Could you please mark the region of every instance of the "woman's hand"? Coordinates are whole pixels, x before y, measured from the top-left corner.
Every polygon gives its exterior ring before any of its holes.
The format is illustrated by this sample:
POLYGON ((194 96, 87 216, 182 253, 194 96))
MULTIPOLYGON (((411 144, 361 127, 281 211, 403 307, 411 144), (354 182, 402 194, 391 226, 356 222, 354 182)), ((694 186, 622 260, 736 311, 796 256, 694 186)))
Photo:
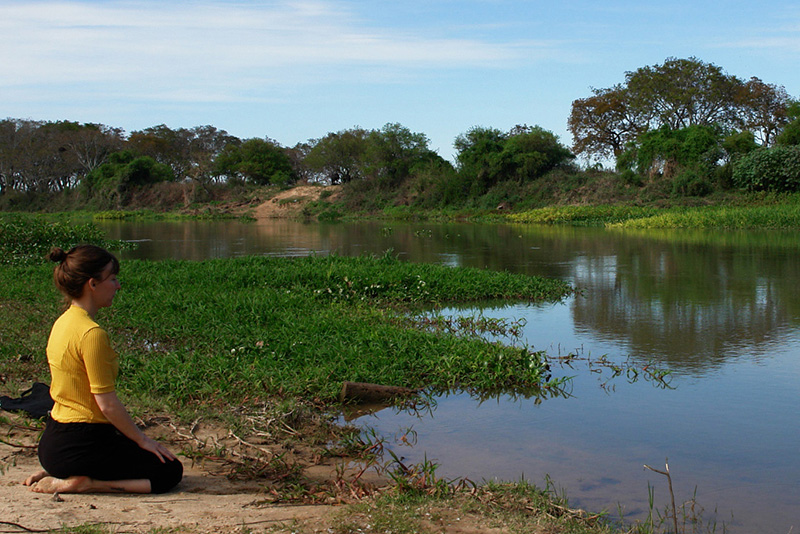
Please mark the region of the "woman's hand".
POLYGON ((153 453, 164 463, 168 460, 172 461, 178 459, 175 455, 161 443, 145 435, 143 440, 137 444, 143 449, 153 453))

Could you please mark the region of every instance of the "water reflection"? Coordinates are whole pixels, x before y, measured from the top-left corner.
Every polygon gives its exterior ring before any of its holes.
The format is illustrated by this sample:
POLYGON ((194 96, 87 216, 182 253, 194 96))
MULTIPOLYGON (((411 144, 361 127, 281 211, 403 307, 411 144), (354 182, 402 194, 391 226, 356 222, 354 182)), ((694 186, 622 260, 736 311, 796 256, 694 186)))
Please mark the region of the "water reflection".
POLYGON ((109 238, 148 239, 138 250, 122 257, 197 259, 246 255, 381 254, 389 250, 410 261, 492 269, 564 279, 584 291, 560 304, 496 303, 440 310, 445 314, 475 314, 522 320, 524 344, 555 356, 572 352, 596 359, 604 355, 616 364, 627 362, 640 370, 651 362, 671 372, 670 390, 641 380, 630 384, 622 374, 610 382, 588 369, 561 369, 574 378, 569 394, 538 403, 505 395, 481 401, 466 394, 439 397, 432 412, 424 417, 381 411, 363 419, 387 436, 413 426, 419 441, 405 456, 436 461, 445 477, 518 479, 522 475, 539 485, 547 474, 566 488, 573 504, 594 510, 613 509, 621 502, 632 518, 646 511, 647 482, 661 488, 656 499, 664 499, 663 479, 643 471, 643 464, 660 465, 668 456, 678 498, 688 498, 697 486, 699 499, 709 509, 719 505, 720 519, 739 528, 732 532, 786 532, 800 524, 800 461, 796 449, 800 439, 800 419, 795 413, 800 373, 800 236, 789 232, 629 232, 581 228, 502 225, 389 223, 305 224, 289 221, 268 221, 251 224, 228 222, 168 223, 108 223, 109 238))
POLYGON ((287 256, 336 253, 344 255, 381 254, 388 250, 411 261, 502 270, 564 279, 585 291, 572 301, 569 320, 577 331, 596 340, 611 343, 643 362, 655 359, 674 367, 700 371, 716 369, 732 358, 766 358, 800 324, 800 240, 793 232, 764 232, 606 231, 601 229, 518 225, 432 224, 369 222, 338 224, 306 224, 293 221, 277 220, 252 223, 222 222, 142 223, 110 222, 103 225, 111 237, 142 241, 138 250, 121 254, 125 258, 169 258, 199 260, 214 257, 231 257, 253 254, 287 256))

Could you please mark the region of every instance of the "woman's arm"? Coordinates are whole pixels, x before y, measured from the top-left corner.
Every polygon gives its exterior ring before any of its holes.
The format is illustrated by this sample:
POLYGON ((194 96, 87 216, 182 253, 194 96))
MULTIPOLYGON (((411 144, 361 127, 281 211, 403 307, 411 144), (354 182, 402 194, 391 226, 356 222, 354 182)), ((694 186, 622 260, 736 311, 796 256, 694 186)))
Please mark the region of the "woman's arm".
POLYGON ((94 394, 93 396, 103 414, 121 433, 133 441, 141 448, 153 453, 163 462, 167 460, 175 460, 176 456, 161 443, 152 439, 147 436, 138 428, 117 396, 115 391, 110 393, 94 394))

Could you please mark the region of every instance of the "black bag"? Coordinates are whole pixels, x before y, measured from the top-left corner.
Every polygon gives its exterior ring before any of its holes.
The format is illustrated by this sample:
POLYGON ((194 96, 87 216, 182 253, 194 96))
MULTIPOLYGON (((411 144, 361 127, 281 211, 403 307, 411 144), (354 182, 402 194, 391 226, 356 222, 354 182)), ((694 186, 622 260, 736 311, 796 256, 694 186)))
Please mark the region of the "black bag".
POLYGON ((48 415, 54 404, 49 392, 49 386, 43 383, 35 382, 31 388, 23 392, 20 398, 16 399, 6 396, 0 396, 0 408, 8 411, 23 412, 34 418, 40 419, 48 415))

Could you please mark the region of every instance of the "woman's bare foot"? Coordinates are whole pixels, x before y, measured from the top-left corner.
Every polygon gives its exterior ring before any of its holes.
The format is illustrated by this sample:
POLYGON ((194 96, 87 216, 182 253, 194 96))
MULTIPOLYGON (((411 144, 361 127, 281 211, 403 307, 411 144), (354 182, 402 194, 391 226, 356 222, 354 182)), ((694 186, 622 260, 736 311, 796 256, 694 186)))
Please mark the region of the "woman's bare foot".
POLYGON ((41 470, 38 472, 33 474, 26 479, 23 484, 27 486, 31 486, 45 477, 49 476, 45 470, 41 470))
POLYGON ((39 493, 80 493, 88 491, 92 486, 92 479, 85 476, 75 476, 64 479, 60 479, 50 476, 45 476, 31 486, 31 491, 39 493))

